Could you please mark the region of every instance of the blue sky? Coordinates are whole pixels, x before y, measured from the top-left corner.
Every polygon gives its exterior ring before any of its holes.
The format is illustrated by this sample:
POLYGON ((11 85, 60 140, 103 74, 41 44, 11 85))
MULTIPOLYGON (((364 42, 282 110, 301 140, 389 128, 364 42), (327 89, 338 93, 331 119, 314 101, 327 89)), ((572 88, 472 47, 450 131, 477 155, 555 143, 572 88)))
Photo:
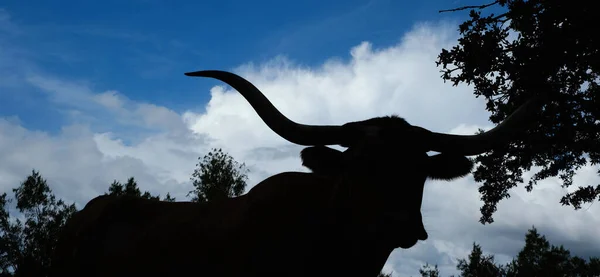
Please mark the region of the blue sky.
MULTIPOLYGON (((299 158, 300 147, 283 140, 271 131, 237 92, 215 80, 186 77, 184 72, 206 69, 232 70, 253 82, 290 119, 307 124, 337 124, 397 113, 410 123, 435 131, 470 135, 480 128, 492 128, 484 101, 474 97, 472 87, 464 85, 456 87, 442 81, 435 59, 442 49, 456 45, 458 24, 466 18, 467 12, 438 14, 438 10, 483 3, 475 1, 432 1, 352 0, 319 2, 243 1, 176 1, 140 0, 122 1, 36 1, 7 1, 0 3, 0 191, 10 192, 34 169, 40 172, 58 197, 81 208, 92 198, 105 192, 114 180, 125 182, 133 176, 143 190, 184 200, 192 187, 190 178, 198 159, 214 148, 221 148, 250 169, 247 190, 269 176, 286 171, 306 171, 299 158)), ((425 188, 422 210, 429 239, 408 250, 394 250, 384 269, 394 271, 396 276, 417 276, 419 267, 425 263, 438 264, 443 276, 455 273, 457 260, 468 255, 475 240, 486 253, 495 254, 498 262, 506 262, 522 247, 524 233, 533 225, 552 242, 563 244, 575 254, 586 256, 600 249, 600 239, 594 231, 600 224, 600 206, 596 205, 576 211, 558 203, 566 191, 555 178, 543 180, 531 194, 521 186, 511 191, 511 198, 500 202, 493 224, 483 226, 478 221, 481 204, 477 183, 470 176, 450 182, 428 181, 425 188)), ((574 184, 600 183, 597 166, 585 166, 576 173, 574 184)), ((539 167, 524 173, 525 182, 539 167)))
MULTIPOLYGON (((348 49, 362 41, 369 41, 378 47, 386 47, 396 43, 401 35, 417 21, 454 19, 467 13, 438 13, 439 9, 456 7, 448 1, 401 1, 383 0, 363 1, 355 0, 333 1, 179 1, 133 0, 128 1, 52 1, 5 1, 1 7, 11 23, 0 35, 0 40, 14 64, 4 65, 15 78, 34 72, 60 79, 68 79, 85 84, 95 91, 116 90, 134 101, 146 101, 165 106, 176 111, 202 109, 209 96, 199 92, 217 83, 211 80, 200 80, 183 77, 183 72, 205 69, 218 69, 229 70, 246 63, 259 64, 281 54, 301 65, 314 66, 333 56, 347 61, 349 54, 348 49)), ((49 96, 34 87, 25 85, 12 87, 0 86, 0 116, 18 116, 24 126, 54 133, 68 118, 56 108, 58 104, 39 100, 49 96)))

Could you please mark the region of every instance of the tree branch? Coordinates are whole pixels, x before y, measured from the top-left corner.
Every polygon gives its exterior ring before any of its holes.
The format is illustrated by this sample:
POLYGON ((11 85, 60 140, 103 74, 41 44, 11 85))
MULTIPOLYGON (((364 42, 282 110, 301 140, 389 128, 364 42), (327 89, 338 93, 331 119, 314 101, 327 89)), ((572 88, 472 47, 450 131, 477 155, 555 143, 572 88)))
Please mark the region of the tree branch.
POLYGON ((488 4, 480 5, 465 6, 457 8, 452 9, 442 10, 438 11, 438 13, 449 12, 459 11, 467 9, 483 9, 496 4, 500 1, 497 0, 493 2, 488 4))

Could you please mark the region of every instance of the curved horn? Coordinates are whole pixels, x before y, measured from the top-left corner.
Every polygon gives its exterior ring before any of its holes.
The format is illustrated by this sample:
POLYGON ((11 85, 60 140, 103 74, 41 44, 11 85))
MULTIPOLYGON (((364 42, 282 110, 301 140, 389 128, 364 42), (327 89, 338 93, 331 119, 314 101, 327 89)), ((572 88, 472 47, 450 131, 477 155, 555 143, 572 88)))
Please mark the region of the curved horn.
POLYGON ((522 105, 510 115, 502 122, 492 129, 480 134, 474 135, 457 135, 432 132, 425 130, 430 150, 438 152, 455 152, 465 156, 481 154, 490 150, 499 144, 508 142, 513 137, 515 132, 522 131, 526 124, 531 122, 527 117, 540 110, 541 103, 543 96, 536 96, 522 105))
POLYGON ((185 73, 186 76, 203 77, 208 77, 217 79, 226 83, 235 89, 245 98, 268 127, 283 138, 293 143, 306 146, 317 145, 326 145, 341 144, 347 141, 342 130, 341 126, 319 126, 299 124, 289 119, 276 109, 268 99, 264 96, 262 92, 251 83, 245 79, 233 73, 224 71, 214 70, 204 70, 193 72, 185 73))

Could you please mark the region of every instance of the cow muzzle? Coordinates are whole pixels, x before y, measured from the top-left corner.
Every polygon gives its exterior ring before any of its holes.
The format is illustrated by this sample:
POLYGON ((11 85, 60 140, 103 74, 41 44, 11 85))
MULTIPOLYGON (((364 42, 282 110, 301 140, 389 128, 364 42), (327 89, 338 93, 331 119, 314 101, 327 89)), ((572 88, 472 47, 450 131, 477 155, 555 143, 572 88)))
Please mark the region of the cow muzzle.
POLYGON ((421 215, 420 213, 410 215, 407 213, 399 213, 386 213, 380 221, 378 225, 379 232, 389 241, 393 241, 396 246, 405 249, 407 249, 413 246, 419 241, 424 241, 429 238, 423 223, 421 215))

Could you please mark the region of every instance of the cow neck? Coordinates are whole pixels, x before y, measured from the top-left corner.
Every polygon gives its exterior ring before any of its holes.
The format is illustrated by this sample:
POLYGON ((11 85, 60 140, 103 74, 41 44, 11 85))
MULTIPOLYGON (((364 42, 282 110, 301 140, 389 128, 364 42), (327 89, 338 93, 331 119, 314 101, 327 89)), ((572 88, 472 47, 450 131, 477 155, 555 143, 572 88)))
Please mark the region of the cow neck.
POLYGON ((335 226, 344 226, 339 224, 348 221, 351 216, 351 208, 353 193, 353 189, 355 185, 356 180, 350 176, 346 174, 342 174, 333 178, 333 187, 332 185, 329 201, 328 200, 329 205, 330 217, 328 221, 331 224, 335 226))

